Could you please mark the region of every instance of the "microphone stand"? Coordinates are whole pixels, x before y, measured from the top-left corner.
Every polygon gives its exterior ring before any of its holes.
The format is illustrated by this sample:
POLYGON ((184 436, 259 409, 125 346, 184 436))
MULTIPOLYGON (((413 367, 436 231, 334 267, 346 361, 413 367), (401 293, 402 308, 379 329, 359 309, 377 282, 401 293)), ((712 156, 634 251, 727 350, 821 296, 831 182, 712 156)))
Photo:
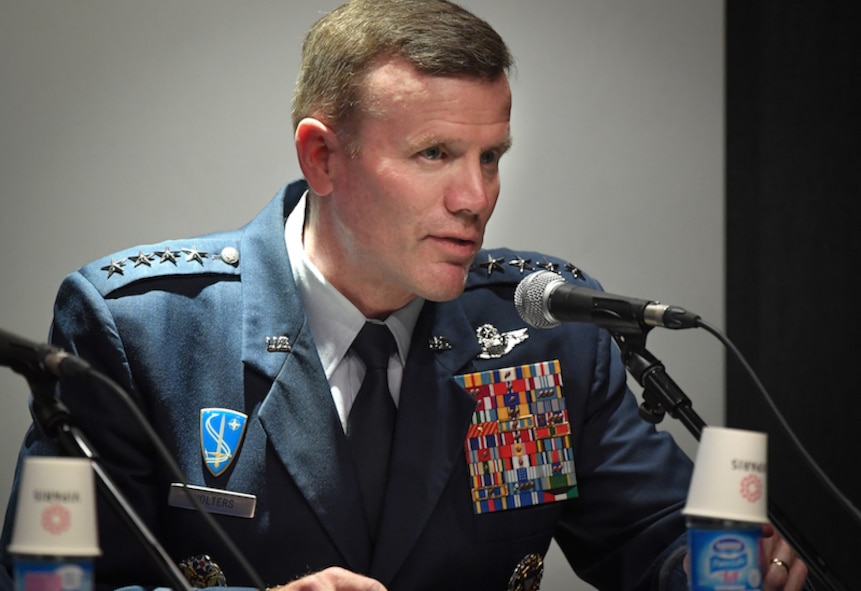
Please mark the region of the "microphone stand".
POLYGON ((643 388, 643 402, 640 407, 640 417, 646 421, 655 424, 660 423, 666 413, 681 422, 695 438, 699 441, 703 429, 706 425, 700 416, 693 410, 691 401, 677 384, 670 378, 661 362, 644 347, 648 329, 640 331, 613 331, 611 334, 621 350, 623 362, 629 372, 643 388))
POLYGON ((104 470, 98 460, 98 455, 80 430, 72 424, 69 410, 54 393, 56 378, 45 375, 31 375, 21 372, 29 383, 33 394, 32 413, 35 423, 50 437, 54 437, 68 453, 90 459, 97 478, 98 490, 135 536, 148 555, 171 583, 174 591, 191 591, 192 588, 177 566, 134 510, 104 470))
MULTIPOLYGON (((666 413, 679 420, 698 441, 706 424, 693 409, 691 401, 674 381, 668 376, 662 363, 645 348, 646 336, 652 327, 640 327, 636 329, 620 325, 607 329, 620 348, 623 363, 629 372, 643 388, 643 402, 640 407, 640 417, 645 421, 656 424, 662 421, 666 413)), ((817 582, 826 585, 828 589, 838 590, 823 571, 815 553, 797 536, 790 532, 796 531, 790 525, 786 516, 769 502, 767 512, 769 520, 805 562, 811 574, 818 575, 817 582)))

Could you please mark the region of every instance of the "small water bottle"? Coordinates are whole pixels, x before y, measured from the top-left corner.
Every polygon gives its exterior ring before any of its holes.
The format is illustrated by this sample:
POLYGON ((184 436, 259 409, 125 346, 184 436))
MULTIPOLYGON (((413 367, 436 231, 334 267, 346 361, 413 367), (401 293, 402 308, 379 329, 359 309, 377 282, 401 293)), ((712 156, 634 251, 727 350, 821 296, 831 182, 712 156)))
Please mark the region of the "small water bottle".
POLYGON ((687 518, 690 570, 689 579, 691 591, 714 591, 718 590, 761 591, 764 573, 761 548, 762 524, 756 523, 689 516, 687 518))
POLYGON ((697 453, 686 505, 683 511, 687 522, 689 561, 689 586, 691 591, 761 591, 764 575, 762 544, 762 525, 767 522, 766 460, 767 454, 767 434, 734 429, 707 427, 703 429, 697 453))
POLYGON ((55 556, 15 555, 14 560, 14 569, 15 591, 92 591, 94 587, 93 570, 93 559, 86 557, 69 558, 55 556))

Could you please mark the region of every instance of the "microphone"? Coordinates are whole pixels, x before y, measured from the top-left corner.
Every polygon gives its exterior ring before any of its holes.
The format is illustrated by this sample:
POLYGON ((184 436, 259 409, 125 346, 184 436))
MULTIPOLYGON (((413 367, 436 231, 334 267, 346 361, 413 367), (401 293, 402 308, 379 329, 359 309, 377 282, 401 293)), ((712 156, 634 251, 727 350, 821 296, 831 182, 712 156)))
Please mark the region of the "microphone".
POLYGON ((518 284, 514 296, 514 303, 521 318, 528 324, 537 328, 552 328, 563 322, 582 322, 589 323, 611 330, 629 331, 635 329, 646 331, 653 327, 677 329, 698 327, 699 316, 679 307, 663 305, 658 302, 616 295, 568 283, 557 274, 550 271, 538 271, 527 276, 518 284))
POLYGON ((86 373, 90 368, 89 364, 81 358, 67 353, 61 349, 45 343, 35 343, 4 330, 0 328, 0 366, 7 366, 18 373, 27 376, 42 374, 48 374, 58 377, 69 377, 86 373))

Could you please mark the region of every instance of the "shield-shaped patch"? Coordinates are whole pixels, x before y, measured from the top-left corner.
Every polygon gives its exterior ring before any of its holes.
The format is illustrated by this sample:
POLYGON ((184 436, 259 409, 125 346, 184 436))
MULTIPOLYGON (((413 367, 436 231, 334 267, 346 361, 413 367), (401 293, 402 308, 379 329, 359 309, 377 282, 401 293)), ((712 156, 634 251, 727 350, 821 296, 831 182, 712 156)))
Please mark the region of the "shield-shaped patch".
POLYGON ((237 455, 243 439, 247 420, 247 415, 237 411, 221 408, 203 408, 200 414, 200 437, 202 453, 206 467, 213 476, 219 476, 229 467, 237 455))

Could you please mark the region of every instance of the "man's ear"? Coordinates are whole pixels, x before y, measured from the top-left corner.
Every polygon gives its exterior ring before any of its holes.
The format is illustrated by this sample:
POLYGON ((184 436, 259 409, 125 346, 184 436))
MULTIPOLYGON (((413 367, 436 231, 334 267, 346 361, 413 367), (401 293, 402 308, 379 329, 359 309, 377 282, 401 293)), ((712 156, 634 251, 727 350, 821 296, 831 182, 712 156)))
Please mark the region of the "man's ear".
POLYGON ((340 148, 340 140, 332 129, 319 120, 312 118, 303 118, 297 126, 294 140, 300 168, 313 193, 322 196, 329 195, 332 191, 333 185, 332 181, 333 165, 332 159, 340 148))

